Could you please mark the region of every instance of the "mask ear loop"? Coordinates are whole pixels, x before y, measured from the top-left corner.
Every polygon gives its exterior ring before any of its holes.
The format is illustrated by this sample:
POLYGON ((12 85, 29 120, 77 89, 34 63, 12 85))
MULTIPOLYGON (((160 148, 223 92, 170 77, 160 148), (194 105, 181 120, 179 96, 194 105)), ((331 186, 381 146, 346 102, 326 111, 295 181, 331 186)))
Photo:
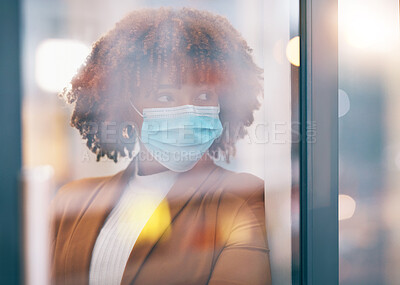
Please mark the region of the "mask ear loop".
MULTIPOLYGON (((130 98, 129 101, 134 110, 143 118, 143 116, 140 112, 135 106, 132 102, 130 98)), ((136 134, 138 139, 143 143, 141 137, 138 133, 138 130, 136 130, 136 134)), ((140 148, 140 145, 139 146, 140 148)))
POLYGON ((137 109, 130 99, 129 100, 129 101, 131 105, 138 114, 143 118, 143 114, 137 109))

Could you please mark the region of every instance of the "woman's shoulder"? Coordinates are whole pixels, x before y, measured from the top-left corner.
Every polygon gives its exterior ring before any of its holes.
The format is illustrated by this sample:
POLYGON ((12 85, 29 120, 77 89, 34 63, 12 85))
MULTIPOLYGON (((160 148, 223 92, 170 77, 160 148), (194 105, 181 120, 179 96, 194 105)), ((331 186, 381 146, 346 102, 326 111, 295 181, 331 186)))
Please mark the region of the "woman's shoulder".
POLYGON ((226 170, 222 170, 225 174, 221 185, 222 190, 218 200, 218 222, 222 232, 229 232, 230 243, 235 244, 249 243, 254 245, 258 248, 266 248, 264 229, 265 221, 264 181, 255 175, 248 173, 239 173, 226 170), (259 240, 242 240, 245 236, 254 238, 258 236, 259 240))
POLYGON ((96 188, 107 180, 111 178, 113 176, 105 176, 101 177, 97 177, 83 178, 71 181, 65 184, 60 187, 56 194, 56 196, 66 196, 70 195, 83 194, 94 191, 96 188))
POLYGON ((79 209, 94 197, 100 188, 106 183, 115 177, 119 175, 119 173, 109 176, 95 177, 85 178, 74 180, 65 184, 59 188, 53 199, 52 204, 53 209, 57 211, 57 212, 63 209, 74 207, 73 208, 79 209))
POLYGON ((257 196, 262 197, 264 196, 264 180, 252 174, 243 172, 236 172, 225 169, 220 166, 220 171, 224 174, 221 183, 224 190, 225 195, 235 196, 238 198, 247 200, 251 197, 257 196))

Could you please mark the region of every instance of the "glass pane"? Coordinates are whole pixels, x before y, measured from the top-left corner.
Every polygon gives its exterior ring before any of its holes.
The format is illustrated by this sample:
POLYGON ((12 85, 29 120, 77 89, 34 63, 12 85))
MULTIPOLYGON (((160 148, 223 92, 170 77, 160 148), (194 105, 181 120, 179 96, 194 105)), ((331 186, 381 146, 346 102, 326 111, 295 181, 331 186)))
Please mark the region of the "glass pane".
POLYGON ((216 284, 222 282, 245 284, 281 284, 298 283, 298 158, 297 141, 299 40, 298 35, 298 3, 288 0, 275 3, 258 0, 246 1, 106 1, 62 1, 24 0, 23 5, 23 68, 24 82, 23 117, 25 268, 27 284, 216 284))
POLYGON ((398 93, 400 72, 399 25, 399 0, 373 1, 339 0, 339 128, 340 194, 339 198, 340 232, 340 284, 398 284, 400 276, 399 268, 400 264, 398 243, 400 230, 398 205, 399 197, 399 173, 400 169, 399 158, 400 149, 398 112, 400 105, 398 93))

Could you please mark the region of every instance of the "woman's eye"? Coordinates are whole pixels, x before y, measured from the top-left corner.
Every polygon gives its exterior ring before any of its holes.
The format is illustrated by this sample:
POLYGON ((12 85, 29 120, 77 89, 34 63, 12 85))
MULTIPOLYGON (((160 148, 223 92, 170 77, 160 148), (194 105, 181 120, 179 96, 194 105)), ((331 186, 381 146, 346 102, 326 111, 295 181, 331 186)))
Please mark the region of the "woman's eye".
POLYGON ((204 101, 209 99, 209 95, 208 94, 204 92, 205 93, 201 93, 198 97, 199 100, 203 100, 204 101))
POLYGON ((157 100, 160 102, 169 102, 173 101, 173 98, 171 96, 167 95, 161 95, 159 96, 158 96, 157 100))

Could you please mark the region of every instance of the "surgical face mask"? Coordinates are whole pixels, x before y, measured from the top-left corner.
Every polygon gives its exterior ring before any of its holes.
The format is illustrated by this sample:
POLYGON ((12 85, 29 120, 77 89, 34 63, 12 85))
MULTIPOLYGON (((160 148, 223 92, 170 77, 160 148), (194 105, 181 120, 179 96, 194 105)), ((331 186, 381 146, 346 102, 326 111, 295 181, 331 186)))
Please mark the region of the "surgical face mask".
POLYGON ((145 108, 142 115, 131 102, 132 107, 143 117, 143 123, 141 131, 140 139, 142 143, 154 158, 161 164, 172 171, 179 172, 184 172, 190 170, 200 159, 213 143, 222 133, 223 128, 219 116, 220 107, 211 106, 199 106, 187 105, 175 107, 163 108, 145 108))

